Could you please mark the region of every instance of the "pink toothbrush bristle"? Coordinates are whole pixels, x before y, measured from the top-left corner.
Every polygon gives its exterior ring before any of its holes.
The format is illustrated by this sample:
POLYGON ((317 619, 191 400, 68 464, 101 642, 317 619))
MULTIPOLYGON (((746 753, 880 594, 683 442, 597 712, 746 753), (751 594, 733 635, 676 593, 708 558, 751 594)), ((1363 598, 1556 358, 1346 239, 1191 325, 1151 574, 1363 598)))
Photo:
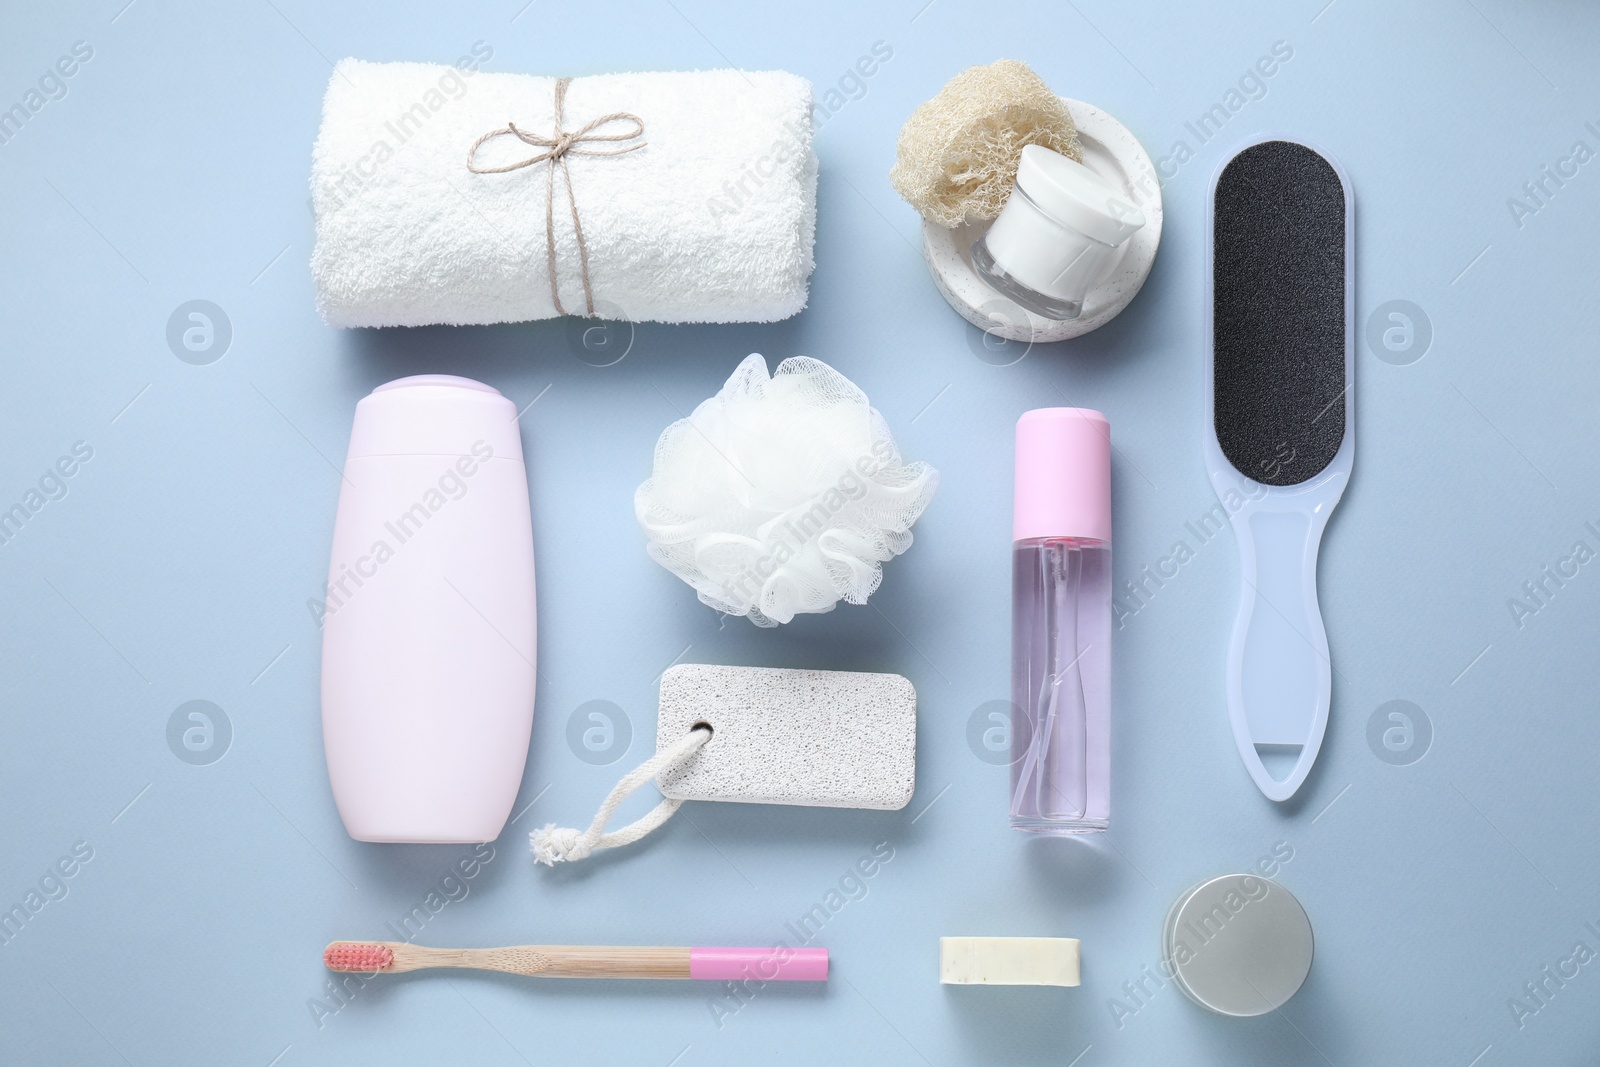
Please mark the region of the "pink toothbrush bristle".
POLYGON ((362 943, 337 943, 328 946, 323 953, 324 965, 332 971, 369 973, 380 971, 388 967, 393 961, 394 956, 391 949, 380 944, 362 943))

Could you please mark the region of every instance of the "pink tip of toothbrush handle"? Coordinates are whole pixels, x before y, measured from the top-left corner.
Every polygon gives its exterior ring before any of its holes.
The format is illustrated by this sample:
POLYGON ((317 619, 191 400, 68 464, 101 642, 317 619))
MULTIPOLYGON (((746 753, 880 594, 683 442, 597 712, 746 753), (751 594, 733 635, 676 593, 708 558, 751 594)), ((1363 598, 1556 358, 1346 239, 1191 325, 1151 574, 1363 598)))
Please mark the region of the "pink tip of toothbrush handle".
POLYGON ((824 948, 714 948, 692 947, 690 951, 690 978, 699 980, 826 981, 828 973, 828 950, 824 948))

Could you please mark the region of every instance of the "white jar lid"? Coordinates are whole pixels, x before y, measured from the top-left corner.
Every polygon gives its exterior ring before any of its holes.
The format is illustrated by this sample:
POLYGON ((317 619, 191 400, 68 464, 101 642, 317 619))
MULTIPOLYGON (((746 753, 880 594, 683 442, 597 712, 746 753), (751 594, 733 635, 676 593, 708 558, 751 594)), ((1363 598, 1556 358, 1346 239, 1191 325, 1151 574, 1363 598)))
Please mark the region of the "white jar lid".
POLYGON ((1099 242, 1113 246, 1119 245, 1145 224, 1144 214, 1117 190, 1080 163, 1042 146, 1030 144, 1022 149, 1016 183, 1038 206, 1070 227, 1099 242))

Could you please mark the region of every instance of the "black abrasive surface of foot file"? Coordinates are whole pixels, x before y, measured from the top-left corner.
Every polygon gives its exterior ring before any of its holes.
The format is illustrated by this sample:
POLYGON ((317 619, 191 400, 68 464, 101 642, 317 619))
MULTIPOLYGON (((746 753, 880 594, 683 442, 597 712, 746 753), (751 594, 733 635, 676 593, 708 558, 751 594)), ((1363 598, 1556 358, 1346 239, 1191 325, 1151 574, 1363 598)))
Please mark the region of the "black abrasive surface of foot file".
POLYGON ((1346 358, 1346 193, 1339 174, 1325 158, 1304 145, 1278 139, 1246 147, 1226 165, 1215 184, 1213 222, 1213 370, 1214 430, 1223 454, 1240 473, 1268 486, 1302 484, 1326 468, 1341 446, 1345 432, 1346 358))

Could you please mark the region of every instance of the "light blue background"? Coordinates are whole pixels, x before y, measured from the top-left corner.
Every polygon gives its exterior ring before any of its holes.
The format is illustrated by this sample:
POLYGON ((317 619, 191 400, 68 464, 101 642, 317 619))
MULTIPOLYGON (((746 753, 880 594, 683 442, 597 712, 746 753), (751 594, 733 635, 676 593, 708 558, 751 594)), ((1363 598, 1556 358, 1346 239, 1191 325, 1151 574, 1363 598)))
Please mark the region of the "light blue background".
POLYGON ((1600 561, 1587 564, 1518 628, 1507 602, 1581 540, 1599 550, 1595 283, 1600 162, 1584 166, 1519 225, 1507 202, 1581 140, 1600 150, 1596 11, 1578 2, 1306 0, 1232 5, 1079 3, 1008 8, 962 0, 762 7, 677 0, 348 6, 280 0, 27 5, 0 15, 0 106, 10 106, 79 39, 94 56, 0 153, 4 254, 0 261, 0 506, 10 507, 78 440, 95 454, 0 554, 4 737, 0 747, 0 903, 19 901, 80 840, 94 856, 0 953, 0 1060, 25 1064, 639 1063, 1558 1064, 1594 1062, 1600 1042, 1600 962, 1589 963, 1519 1025, 1507 1001, 1583 942, 1600 952, 1596 769, 1600 561), (318 321, 309 277, 308 159, 332 58, 453 61, 479 40, 494 49, 487 70, 557 73, 712 67, 789 68, 828 89, 880 40, 894 55, 817 133, 821 202, 810 307, 778 326, 638 327, 627 359, 602 369, 579 360, 566 322, 487 328, 337 332, 318 321), (773 942, 881 841, 894 856, 824 927, 835 975, 825 987, 767 988, 718 1027, 710 986, 542 981, 461 972, 378 979, 318 1026, 326 940, 383 936, 469 849, 359 845, 344 836, 325 781, 318 723, 319 636, 305 604, 323 578, 352 405, 381 381, 430 370, 480 377, 522 404, 534 509, 543 679, 520 810, 489 863, 416 939, 427 944, 773 942), (1355 477, 1325 539, 1319 580, 1337 674, 1327 745, 1300 798, 1276 808, 1255 791, 1234 752, 1221 697, 1222 661, 1239 585, 1231 533, 1200 546, 1184 526, 1213 506, 1201 463, 1203 201, 1211 173, 1236 143, 1268 131, 1301 134, 1330 148, 1352 175, 1357 207, 1357 323, 1393 298, 1419 304, 1436 334, 1420 362, 1391 366, 1360 344, 1355 477), (918 255, 918 220, 885 181, 900 123, 958 69, 1004 56, 1026 60, 1057 89, 1119 116, 1159 159, 1183 139, 1196 154, 1167 181, 1164 245, 1144 292, 1106 329, 1009 364, 941 302, 918 255), (940 468, 943 487, 871 603, 766 631, 714 614, 645 556, 630 506, 661 428, 706 397, 748 352, 822 357, 867 389, 907 454, 940 468), (1116 442, 1117 579, 1132 579, 1187 540, 1196 553, 1117 634, 1114 829, 1095 843, 1027 840, 1005 828, 1003 770, 976 757, 965 732, 976 708, 1007 695, 1010 433, 1025 408, 1072 402, 1109 412, 1116 442), (919 790, 899 814, 692 804, 650 842, 569 870, 534 869, 524 843, 531 824, 583 822, 622 770, 651 750, 654 677, 673 660, 900 671, 920 692, 919 790), (1243 1022, 1206 1015, 1168 984, 1132 1000, 1122 987, 1155 965, 1166 906, 1196 880, 1251 865, 1283 841, 1294 853, 1278 876, 1307 906, 1319 940, 1311 979, 1281 1013, 1243 1022), (1076 990, 941 989, 936 938, 951 933, 1082 937, 1085 984, 1076 990), (1413 700, 1432 721, 1432 749, 1409 767, 1381 762, 1367 742, 1368 717, 1390 699, 1413 700), (216 364, 181 363, 164 340, 172 310, 197 297, 224 307, 235 336, 216 364), (168 716, 194 698, 226 709, 232 748, 209 767, 181 763, 165 741, 168 716), (633 747, 605 767, 582 762, 566 743, 569 715, 592 699, 625 709, 633 747), (1185 130, 1279 40, 1294 54, 1210 144, 1185 130))

